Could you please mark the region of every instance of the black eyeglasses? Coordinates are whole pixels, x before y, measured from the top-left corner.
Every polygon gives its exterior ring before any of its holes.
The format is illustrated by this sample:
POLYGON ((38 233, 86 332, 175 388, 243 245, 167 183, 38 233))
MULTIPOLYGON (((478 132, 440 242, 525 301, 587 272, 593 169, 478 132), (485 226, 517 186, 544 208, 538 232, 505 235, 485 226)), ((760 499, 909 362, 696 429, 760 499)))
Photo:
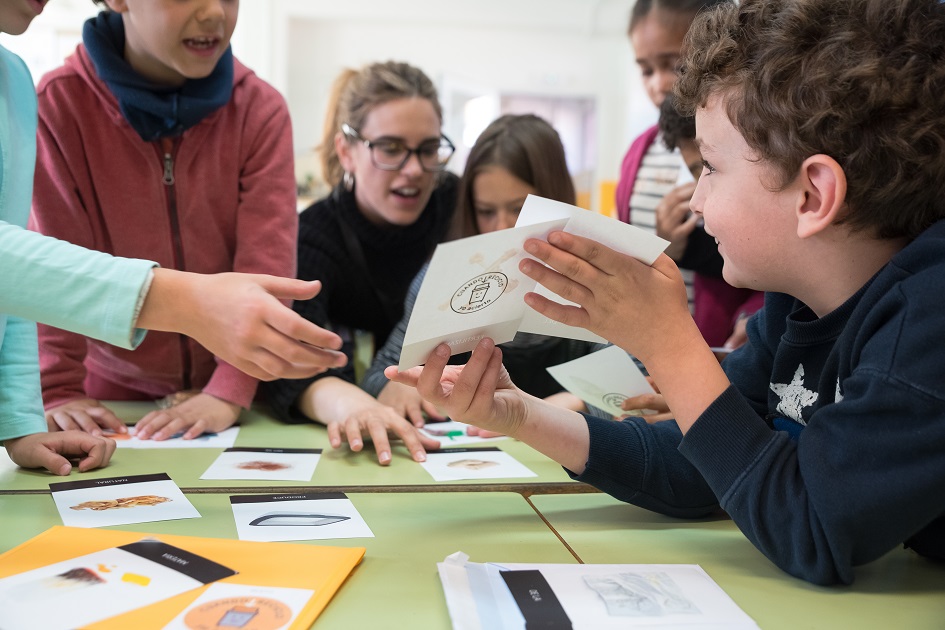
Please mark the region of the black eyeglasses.
POLYGON ((348 137, 362 143, 370 150, 373 164, 377 168, 388 171, 397 171, 404 167, 412 155, 416 154, 423 170, 429 172, 443 171, 455 150, 455 147, 447 137, 442 135, 438 138, 429 140, 422 143, 414 149, 407 147, 400 139, 383 137, 373 141, 364 139, 359 132, 345 122, 342 126, 342 132, 348 137))

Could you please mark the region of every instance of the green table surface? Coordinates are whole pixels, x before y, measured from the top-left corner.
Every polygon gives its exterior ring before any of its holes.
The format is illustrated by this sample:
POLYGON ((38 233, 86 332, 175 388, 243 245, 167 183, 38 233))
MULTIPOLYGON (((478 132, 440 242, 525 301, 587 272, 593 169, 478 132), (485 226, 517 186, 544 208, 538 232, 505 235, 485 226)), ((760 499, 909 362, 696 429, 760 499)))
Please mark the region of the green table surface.
MULTIPOLYGON (((472 561, 577 563, 575 559, 520 494, 499 492, 465 493, 351 493, 347 494, 370 527, 376 537, 314 541, 309 544, 367 548, 363 560, 316 621, 315 629, 407 628, 448 629, 451 625, 435 564, 457 550, 467 553, 472 561)), ((150 533, 231 538, 238 538, 227 494, 191 494, 187 496, 203 517, 106 528, 150 533)), ((62 522, 51 498, 41 495, 0 495, 0 551, 4 551, 62 522)))
MULTIPOLYGON (((362 452, 352 452, 346 445, 338 449, 330 448, 325 427, 317 424, 285 424, 275 420, 262 406, 243 413, 240 422, 241 428, 234 446, 282 448, 322 448, 322 456, 310 481, 200 480, 201 476, 220 453, 222 449, 204 448, 176 449, 117 449, 108 467, 84 473, 73 472, 69 480, 148 474, 166 472, 185 491, 214 491, 235 492, 278 491, 289 488, 335 489, 375 491, 441 491, 453 489, 513 491, 529 494, 536 492, 585 492, 593 490, 588 486, 571 480, 559 465, 523 443, 510 439, 489 440, 483 446, 495 446, 505 451, 535 473, 538 477, 442 482, 434 481, 428 472, 411 459, 406 448, 398 441, 393 447, 393 462, 388 466, 378 465, 372 446, 368 443, 362 452)), ((67 480, 38 470, 25 470, 17 467, 0 450, 0 494, 48 491, 48 483, 67 480)), ((155 408, 152 403, 106 403, 126 422, 136 421, 155 408)))
POLYGON ((869 629, 874 628, 945 629, 945 564, 936 564, 904 549, 894 550, 879 560, 858 568, 853 586, 819 587, 794 578, 779 570, 752 545, 730 520, 724 517, 690 521, 670 518, 620 502, 604 494, 533 496, 529 499, 582 562, 591 564, 606 563, 630 564, 671 563, 699 564, 762 629, 869 629))

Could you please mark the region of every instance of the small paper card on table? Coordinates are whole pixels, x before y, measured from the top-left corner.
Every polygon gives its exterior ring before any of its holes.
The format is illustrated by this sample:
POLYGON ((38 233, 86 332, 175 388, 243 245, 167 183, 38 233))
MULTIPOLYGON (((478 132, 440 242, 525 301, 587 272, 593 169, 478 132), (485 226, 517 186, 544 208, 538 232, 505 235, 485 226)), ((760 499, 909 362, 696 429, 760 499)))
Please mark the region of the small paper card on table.
POLYGON ((468 435, 469 424, 459 422, 450 420, 451 421, 427 423, 424 427, 418 430, 427 436, 440 441, 440 448, 448 448, 454 446, 463 446, 471 444, 477 444, 486 440, 507 439, 504 435, 492 438, 483 438, 476 435, 468 435))
POLYGON ((76 527, 98 527, 190 518, 199 518, 200 514, 166 473, 103 479, 94 479, 71 482, 49 483, 51 494, 65 525, 76 527))
POLYGON ((602 409, 618 417, 632 414, 620 408, 623 401, 630 397, 655 393, 653 389, 633 360, 624 350, 616 346, 610 346, 601 350, 568 362, 546 368, 553 378, 566 389, 589 405, 602 409))
POLYGON ((216 583, 207 588, 200 596, 177 617, 165 626, 163 630, 183 630, 229 628, 250 628, 269 629, 288 628, 294 622, 305 605, 314 594, 313 590, 225 583, 216 583))
POLYGON ((276 495, 238 495, 229 497, 240 540, 263 541, 287 541, 374 537, 373 533, 348 497, 342 492, 326 493, 307 493, 276 495))
POLYGON ((419 463, 437 481, 448 481, 470 479, 516 478, 538 476, 507 453, 495 447, 484 447, 482 448, 454 448, 428 452, 426 461, 419 463))
POLYGON ((135 437, 135 427, 130 425, 128 433, 106 433, 105 435, 114 440, 119 448, 152 449, 183 448, 227 448, 233 446, 239 431, 239 426, 234 426, 217 433, 205 433, 195 438, 186 440, 181 437, 183 433, 178 434, 167 439, 158 441, 151 439, 141 440, 135 437))
POLYGON ((99 551, 3 578, 0 582, 0 626, 6 630, 67 630, 80 627, 142 607, 236 574, 233 570, 185 550, 154 540, 142 541, 99 551))
POLYGON ((263 448, 235 447, 226 449, 210 466, 200 479, 209 480, 221 480, 225 479, 240 480, 285 480, 306 481, 311 480, 323 449, 263 448))

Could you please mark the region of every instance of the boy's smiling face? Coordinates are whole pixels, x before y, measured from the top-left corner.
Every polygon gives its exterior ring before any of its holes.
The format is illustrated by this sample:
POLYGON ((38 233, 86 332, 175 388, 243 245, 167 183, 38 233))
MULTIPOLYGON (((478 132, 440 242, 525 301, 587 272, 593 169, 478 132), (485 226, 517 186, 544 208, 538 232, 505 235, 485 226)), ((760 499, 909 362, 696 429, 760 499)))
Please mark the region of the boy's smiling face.
POLYGON ((774 193, 768 187, 774 180, 770 166, 758 161, 743 137, 728 118, 724 100, 714 95, 696 114, 697 139, 704 162, 704 168, 691 202, 692 210, 703 215, 706 232, 715 238, 724 261, 723 276, 728 283, 734 286, 770 291, 788 291, 795 280, 791 275, 793 268, 789 261, 792 243, 798 239, 795 209, 799 193, 796 181, 774 193))
POLYGON ((138 73, 158 84, 172 86, 181 85, 188 79, 199 79, 210 75, 229 45, 237 20, 239 0, 107 0, 108 6, 114 11, 122 13, 126 33, 125 58, 138 73))

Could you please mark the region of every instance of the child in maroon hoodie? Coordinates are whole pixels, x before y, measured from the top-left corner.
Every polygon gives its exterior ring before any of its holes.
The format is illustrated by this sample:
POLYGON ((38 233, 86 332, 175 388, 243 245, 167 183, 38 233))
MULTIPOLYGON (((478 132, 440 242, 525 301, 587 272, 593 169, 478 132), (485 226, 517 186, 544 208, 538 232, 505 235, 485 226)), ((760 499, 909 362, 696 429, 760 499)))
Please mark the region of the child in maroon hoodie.
MULTIPOLYGON (((38 150, 32 228, 52 236, 116 255, 150 259, 168 268, 205 273, 236 271, 295 277, 297 221, 290 119, 283 97, 234 58, 228 44, 237 20, 237 0, 104 0, 107 9, 84 24, 83 43, 62 67, 45 76, 38 87, 39 111, 38 150)), ((162 439, 183 431, 185 439, 230 427, 253 399, 258 382, 188 338, 170 333, 151 334, 135 353, 50 326, 39 326, 43 395, 50 429, 124 430, 124 426, 99 400, 169 400, 169 408, 147 414, 138 424, 138 437, 162 439)))

